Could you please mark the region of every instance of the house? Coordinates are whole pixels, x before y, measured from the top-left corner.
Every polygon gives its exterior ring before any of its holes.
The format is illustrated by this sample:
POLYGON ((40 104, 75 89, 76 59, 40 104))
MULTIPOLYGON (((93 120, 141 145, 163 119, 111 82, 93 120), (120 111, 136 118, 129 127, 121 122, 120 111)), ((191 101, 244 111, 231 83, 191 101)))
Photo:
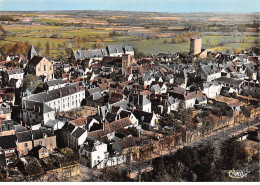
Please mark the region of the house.
POLYGON ((143 127, 141 128, 152 129, 157 129, 158 127, 158 119, 155 113, 152 113, 139 110, 134 110, 133 112, 134 116, 138 119, 139 124, 143 127))
POLYGON ((207 104, 207 98, 201 91, 189 92, 186 91, 184 94, 184 106, 186 109, 194 107, 194 105, 198 105, 207 104))
POLYGON ((7 69, 7 70, 2 72, 2 77, 3 75, 2 81, 3 79, 3 84, 8 85, 8 82, 9 84, 12 79, 12 81, 15 80, 19 82, 19 83, 14 85, 16 86, 14 87, 19 88, 21 86, 24 74, 24 71, 21 69, 7 69))
POLYGON ((25 68, 25 73, 30 74, 32 74, 38 76, 43 76, 48 78, 46 79, 52 79, 53 77, 53 66, 52 62, 50 62, 47 58, 40 56, 34 56, 28 63, 25 68))
POLYGON ((197 75, 200 76, 201 79, 206 81, 211 82, 213 80, 217 79, 221 77, 221 71, 217 68, 216 64, 207 64, 209 65, 200 66, 200 67, 197 72, 197 75))
POLYGON ((56 147, 56 136, 46 129, 47 128, 42 127, 37 130, 32 130, 32 133, 33 147, 42 146, 46 147, 46 148, 48 151, 48 153, 52 153, 56 147))
POLYGON ((110 57, 117 57, 121 56, 120 57, 124 54, 125 54, 124 50, 124 46, 122 45, 108 45, 106 48, 110 57))
POLYGON ((185 88, 187 87, 188 77, 188 71, 185 69, 183 69, 183 70, 176 74, 175 77, 175 84, 179 85, 177 86, 183 86, 181 87, 185 88))
POLYGON ((180 87, 174 87, 172 91, 171 89, 169 92, 169 94, 175 98, 177 98, 183 102, 184 108, 186 108, 186 109, 194 107, 195 103, 196 105, 207 104, 207 100, 206 95, 205 95, 200 91, 191 91, 189 92, 184 89, 180 87))
POLYGON ((159 82, 153 85, 153 83, 156 83, 154 82, 153 82, 151 87, 150 90, 153 94, 162 94, 167 93, 167 87, 163 82, 159 82))
POLYGON ((94 49, 94 50, 89 49, 87 50, 78 50, 74 51, 74 56, 76 60, 80 60, 82 61, 86 59, 102 60, 104 56, 107 56, 108 54, 106 49, 94 49))
POLYGON ((143 76, 142 77, 142 81, 145 87, 146 86, 150 86, 151 85, 154 80, 155 82, 155 77, 152 76, 148 74, 143 76))
POLYGON ((54 120, 49 120, 45 123, 44 123, 43 127, 47 128, 50 132, 55 133, 53 132, 61 129, 62 129, 65 124, 65 123, 66 122, 62 121, 56 119, 54 120))
POLYGON ((243 84, 243 88, 242 93, 248 96, 250 95, 256 98, 259 98, 260 96, 260 84, 257 80, 257 82, 250 81, 252 82, 248 81, 244 81, 243 84))
POLYGON ((22 104, 22 121, 26 128, 27 128, 27 126, 33 129, 33 130, 37 130, 38 129, 45 124, 50 120, 55 120, 55 118, 56 114, 54 109, 44 103, 40 102, 28 101, 28 100, 22 104))
POLYGON ((75 129, 74 130, 70 135, 69 140, 69 147, 70 147, 75 150, 78 151, 81 147, 85 141, 87 137, 88 133, 86 129, 82 128, 79 127, 75 129))
POLYGON ((26 125, 31 125, 37 123, 41 123, 42 119, 44 124, 49 120, 55 120, 55 112, 58 111, 67 111, 80 107, 81 105, 82 100, 85 99, 85 90, 81 87, 83 86, 79 86, 79 83, 74 83, 64 87, 45 92, 40 93, 27 96, 22 99, 23 122, 28 124, 26 125))
POLYGON ((128 98, 128 103, 131 104, 132 107, 142 111, 149 112, 151 112, 151 102, 147 99, 145 95, 131 93, 128 98))
POLYGON ((51 79, 53 80, 46 81, 43 85, 43 89, 46 91, 48 91, 61 88, 66 86, 66 83, 61 79, 51 79))
POLYGON ((33 147, 32 135, 30 131, 24 131, 22 132, 18 132, 16 133, 17 141, 17 150, 20 155, 27 155, 28 153, 33 147))
POLYGON ((1 136, 0 139, 0 150, 4 151, 6 160, 6 163, 7 165, 11 163, 15 162, 16 157, 16 153, 17 145, 16 146, 17 139, 15 135, 10 135, 6 136, 1 136))
POLYGON ((177 110, 179 106, 179 102, 178 98, 174 98, 168 94, 166 95, 156 95, 150 98, 150 100, 152 103, 152 108, 155 113, 162 114, 168 114, 172 111, 176 111, 177 110))
POLYGON ((15 135, 16 129, 15 130, 15 125, 17 125, 14 121, 10 120, 0 120, 0 137, 3 136, 11 135, 15 135))
POLYGON ((82 158, 86 159, 86 163, 90 168, 94 168, 95 167, 98 169, 106 167, 106 160, 108 160, 109 154, 108 150, 107 149, 107 144, 103 142, 97 140, 93 140, 89 138, 88 138, 81 149, 79 151, 81 159, 82 158))
POLYGON ((243 80, 242 80, 235 78, 231 78, 223 76, 219 78, 215 80, 215 81, 219 83, 223 86, 225 87, 229 87, 232 88, 238 92, 238 94, 240 94, 242 90, 243 80))
POLYGON ((49 156, 49 152, 47 148, 48 147, 46 147, 42 145, 39 145, 35 147, 30 151, 31 154, 39 159, 45 158, 49 156))
POLYGON ((119 119, 122 119, 128 117, 131 121, 132 122, 134 127, 137 127, 138 125, 138 120, 131 111, 123 110, 121 110, 119 114, 119 119))
POLYGON ((8 108, 1 106, 0 107, 0 119, 4 120, 8 120, 11 119, 11 110, 8 109, 8 108))
POLYGON ((109 104, 113 104, 117 102, 120 102, 124 100, 124 94, 121 94, 113 92, 112 93, 108 100, 109 104))
POLYGON ((202 84, 202 88, 201 88, 203 93, 207 95, 207 97, 212 98, 220 95, 221 89, 222 89, 222 85, 218 84, 220 83, 214 82, 206 82, 202 84))

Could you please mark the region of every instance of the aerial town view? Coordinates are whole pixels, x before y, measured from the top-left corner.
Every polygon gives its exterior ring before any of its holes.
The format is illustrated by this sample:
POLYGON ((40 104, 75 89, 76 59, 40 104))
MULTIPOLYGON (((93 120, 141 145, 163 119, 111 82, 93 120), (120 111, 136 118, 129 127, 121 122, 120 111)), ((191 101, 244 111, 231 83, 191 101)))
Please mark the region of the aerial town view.
POLYGON ((260 182, 260 65, 259 0, 160 0, 95 0, 0 0, 0 182, 78 182, 260 182))

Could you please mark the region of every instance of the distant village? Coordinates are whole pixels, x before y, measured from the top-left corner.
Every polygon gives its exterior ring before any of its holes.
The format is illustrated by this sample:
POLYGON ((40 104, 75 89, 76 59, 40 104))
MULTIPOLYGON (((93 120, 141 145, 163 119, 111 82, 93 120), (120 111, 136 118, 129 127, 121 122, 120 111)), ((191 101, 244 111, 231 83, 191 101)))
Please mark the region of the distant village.
MULTIPOLYGON (((48 57, 41 55, 32 45, 26 56, 0 54, 0 171, 0 179, 15 181, 38 179, 51 181, 51 178, 67 178, 81 176, 80 163, 95 171, 122 165, 126 166, 137 161, 143 161, 164 155, 179 147, 192 142, 227 127, 231 127, 241 124, 249 124, 248 119, 257 117, 260 112, 259 104, 260 96, 260 58, 257 54, 244 51, 233 53, 212 52, 202 48, 202 38, 195 37, 190 39, 190 47, 189 56, 184 56, 179 53, 162 53, 149 57, 137 57, 133 47, 122 45, 108 45, 102 49, 74 50, 70 60, 74 62, 55 61, 48 57)), ((259 122, 253 131, 246 133, 249 138, 259 134, 259 122)))

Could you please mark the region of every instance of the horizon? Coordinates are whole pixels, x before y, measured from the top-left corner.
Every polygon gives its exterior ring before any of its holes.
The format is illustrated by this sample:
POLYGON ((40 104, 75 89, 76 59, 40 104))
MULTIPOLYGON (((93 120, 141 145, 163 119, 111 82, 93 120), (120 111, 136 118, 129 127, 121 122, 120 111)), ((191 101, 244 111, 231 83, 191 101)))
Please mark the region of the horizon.
POLYGON ((196 0, 198 1, 190 0, 161 0, 159 4, 157 0, 141 0, 143 1, 135 0, 126 0, 122 2, 119 0, 66 0, 68 1, 60 0, 7 0, 0 0, 0 12, 17 11, 27 12, 44 11, 111 11, 134 12, 140 12, 173 13, 258 13, 259 11, 257 4, 259 4, 259 0, 250 0, 250 3, 246 0, 239 0, 239 2, 236 0, 196 0))

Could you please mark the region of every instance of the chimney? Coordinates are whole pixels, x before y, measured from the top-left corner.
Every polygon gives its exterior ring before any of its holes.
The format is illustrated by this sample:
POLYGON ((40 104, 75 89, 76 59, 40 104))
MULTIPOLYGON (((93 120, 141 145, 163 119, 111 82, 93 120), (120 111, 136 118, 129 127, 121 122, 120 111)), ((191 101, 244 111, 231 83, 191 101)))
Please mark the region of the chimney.
POLYGON ((106 119, 103 124, 102 130, 105 131, 105 123, 106 119))

